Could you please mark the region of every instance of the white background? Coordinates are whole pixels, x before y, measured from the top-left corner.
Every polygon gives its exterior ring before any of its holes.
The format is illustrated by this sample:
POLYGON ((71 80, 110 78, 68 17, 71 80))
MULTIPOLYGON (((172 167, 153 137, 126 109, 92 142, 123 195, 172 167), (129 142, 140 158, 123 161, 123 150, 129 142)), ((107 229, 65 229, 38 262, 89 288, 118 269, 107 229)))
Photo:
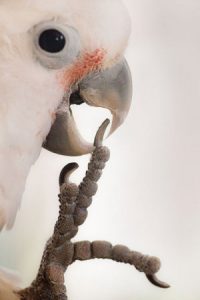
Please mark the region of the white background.
MULTIPOLYGON (((77 263, 70 268, 66 276, 69 300, 123 300, 200 300, 200 294, 200 176, 200 64, 200 0, 125 0, 133 20, 133 32, 126 56, 132 70, 134 86, 133 106, 125 124, 116 134, 105 142, 111 150, 112 156, 101 181, 99 191, 89 212, 89 218, 81 228, 77 240, 87 239, 91 240, 104 239, 128 245, 132 249, 160 257, 163 264, 158 276, 172 285, 170 290, 160 290, 150 285, 144 276, 131 267, 104 261, 77 263)), ((59 157, 43 150, 29 177, 23 203, 14 230, 1 234, 0 264, 12 268, 19 269, 26 286, 35 276, 44 244, 51 232, 56 219, 58 206, 57 195, 58 191, 57 178, 62 167, 68 162, 74 161, 74 158, 59 157)), ((91 141, 98 126, 107 115, 103 112, 99 113, 94 109, 86 110, 76 109, 82 131, 91 141)), ((78 183, 84 173, 89 157, 75 158, 81 167, 74 176, 74 181, 78 183)))

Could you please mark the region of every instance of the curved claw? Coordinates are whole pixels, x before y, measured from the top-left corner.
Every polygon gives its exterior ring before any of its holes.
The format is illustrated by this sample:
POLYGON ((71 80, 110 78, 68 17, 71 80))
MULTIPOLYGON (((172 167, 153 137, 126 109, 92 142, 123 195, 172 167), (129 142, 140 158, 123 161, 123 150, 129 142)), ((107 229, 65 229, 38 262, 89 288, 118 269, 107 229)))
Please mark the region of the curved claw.
POLYGON ((69 182, 69 178, 73 172, 77 169, 78 169, 79 165, 76 163, 70 163, 66 165, 62 170, 59 177, 59 184, 60 186, 65 183, 69 182))
POLYGON ((102 146, 104 136, 107 128, 110 123, 110 120, 108 119, 106 119, 99 128, 95 137, 94 144, 95 147, 99 147, 102 146))
POLYGON ((154 285, 158 287, 166 289, 171 287, 169 286, 171 285, 169 285, 166 283, 159 280, 155 274, 151 274, 151 275, 146 274, 147 279, 154 285))

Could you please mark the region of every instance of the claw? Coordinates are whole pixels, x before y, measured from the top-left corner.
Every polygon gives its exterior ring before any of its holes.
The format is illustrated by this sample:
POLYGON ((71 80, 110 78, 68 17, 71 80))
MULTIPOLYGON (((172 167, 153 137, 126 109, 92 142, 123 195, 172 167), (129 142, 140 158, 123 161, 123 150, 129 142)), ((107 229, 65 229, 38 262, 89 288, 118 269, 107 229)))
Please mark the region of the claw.
POLYGON ((69 182, 69 178, 73 172, 77 169, 78 169, 79 165, 76 163, 70 163, 66 165, 62 170, 59 177, 59 184, 60 186, 65 183, 69 182))
POLYGON ((107 128, 110 123, 110 120, 108 119, 106 119, 99 128, 95 137, 94 144, 95 147, 101 147, 102 145, 104 136, 107 128))
POLYGON ((146 274, 147 279, 154 285, 158 287, 166 289, 171 287, 169 286, 171 285, 169 285, 166 283, 161 281, 157 278, 155 274, 151 275, 153 274, 150 275, 146 274))

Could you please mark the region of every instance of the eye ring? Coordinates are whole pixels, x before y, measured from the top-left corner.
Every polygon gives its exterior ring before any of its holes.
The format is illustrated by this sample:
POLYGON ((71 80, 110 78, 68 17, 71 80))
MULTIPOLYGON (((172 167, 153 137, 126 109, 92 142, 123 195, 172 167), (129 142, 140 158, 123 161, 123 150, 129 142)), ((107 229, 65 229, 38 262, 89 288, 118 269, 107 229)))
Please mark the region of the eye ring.
POLYGON ((34 55, 41 65, 47 68, 52 69, 61 69, 70 64, 78 57, 81 49, 80 37, 76 29, 68 25, 61 24, 51 21, 53 22, 38 23, 31 31, 31 37, 33 41, 33 49, 34 55))

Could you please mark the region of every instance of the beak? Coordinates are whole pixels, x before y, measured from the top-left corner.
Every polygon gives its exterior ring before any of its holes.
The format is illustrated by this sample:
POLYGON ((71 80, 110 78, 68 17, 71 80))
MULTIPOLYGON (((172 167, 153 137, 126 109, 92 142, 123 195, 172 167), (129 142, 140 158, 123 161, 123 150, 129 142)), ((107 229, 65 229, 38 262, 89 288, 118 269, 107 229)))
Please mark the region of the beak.
POLYGON ((57 112, 56 119, 45 142, 44 147, 48 150, 55 153, 63 155, 76 156, 87 154, 92 152, 94 148, 93 144, 86 142, 79 133, 70 107, 71 104, 80 104, 85 102, 89 105, 109 109, 112 114, 113 119, 109 135, 111 135, 124 121, 129 111, 132 98, 132 81, 129 67, 125 59, 124 59, 111 68, 106 70, 93 72, 82 80, 78 85, 78 89, 73 92, 68 98, 67 105, 67 109, 61 109, 57 112))

